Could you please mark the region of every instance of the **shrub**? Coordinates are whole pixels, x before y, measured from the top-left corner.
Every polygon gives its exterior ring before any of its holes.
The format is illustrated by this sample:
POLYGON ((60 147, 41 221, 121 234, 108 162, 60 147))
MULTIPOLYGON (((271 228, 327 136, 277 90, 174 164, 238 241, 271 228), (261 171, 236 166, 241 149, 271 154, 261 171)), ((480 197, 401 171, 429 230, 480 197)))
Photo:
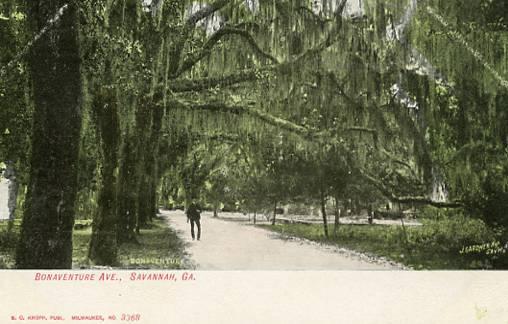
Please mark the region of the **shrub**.
POLYGON ((15 248, 16 245, 18 240, 18 235, 16 232, 3 230, 4 231, 0 231, 0 250, 3 250, 15 248))
POLYGON ((422 220, 423 226, 415 228, 411 228, 408 232, 408 240, 410 244, 421 245, 428 245, 438 250, 454 252, 459 252, 463 247, 471 245, 485 244, 491 241, 495 236, 494 232, 488 228, 482 220, 469 218, 460 215, 453 217, 436 220, 422 220))

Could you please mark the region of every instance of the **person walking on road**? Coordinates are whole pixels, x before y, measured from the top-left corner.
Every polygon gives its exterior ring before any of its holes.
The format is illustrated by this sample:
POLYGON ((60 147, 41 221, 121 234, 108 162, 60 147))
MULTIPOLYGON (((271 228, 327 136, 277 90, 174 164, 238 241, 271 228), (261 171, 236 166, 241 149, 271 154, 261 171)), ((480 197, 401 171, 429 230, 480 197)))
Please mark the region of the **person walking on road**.
POLYGON ((197 228, 197 240, 200 240, 201 232, 200 216, 201 210, 200 206, 194 201, 188 206, 186 213, 187 215, 187 222, 189 222, 190 220, 191 226, 191 236, 193 240, 195 239, 194 224, 196 224, 197 228))

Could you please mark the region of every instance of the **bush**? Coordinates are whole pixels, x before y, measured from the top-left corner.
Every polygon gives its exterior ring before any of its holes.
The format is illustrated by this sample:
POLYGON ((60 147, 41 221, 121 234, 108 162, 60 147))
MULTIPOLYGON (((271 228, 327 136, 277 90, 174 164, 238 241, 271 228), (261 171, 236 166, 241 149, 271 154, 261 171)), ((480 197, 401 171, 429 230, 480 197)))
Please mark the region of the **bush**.
POLYGON ((12 249, 15 248, 18 240, 18 235, 16 232, 3 230, 4 231, 0 231, 0 250, 12 249))
POLYGON ((437 250, 458 252, 465 246, 480 244, 485 244, 491 241, 496 235, 487 227, 484 222, 478 219, 472 219, 460 215, 450 218, 446 218, 438 220, 422 220, 423 226, 416 228, 412 228, 408 233, 408 240, 410 244, 431 246, 437 250))
POLYGON ((441 209, 439 217, 432 213, 422 220, 423 226, 404 226, 362 225, 340 225, 336 238, 332 234, 328 240, 324 237, 322 225, 318 224, 311 225, 287 224, 274 226, 266 226, 267 229, 274 230, 290 236, 303 237, 315 241, 331 243, 350 248, 358 251, 386 257, 395 261, 400 262, 417 269, 508 269, 507 246, 503 245, 500 234, 491 228, 482 220, 465 216, 456 210, 445 211, 441 209))
POLYGON ((455 215, 455 217, 450 217, 439 219, 429 219, 423 220, 423 227, 408 229, 408 245, 413 249, 424 249, 433 253, 445 255, 447 254, 456 256, 461 254, 461 257, 468 268, 492 268, 499 255, 491 253, 491 249, 471 248, 474 247, 488 247, 495 243, 497 238, 496 233, 485 224, 482 220, 470 218, 460 215, 455 215))

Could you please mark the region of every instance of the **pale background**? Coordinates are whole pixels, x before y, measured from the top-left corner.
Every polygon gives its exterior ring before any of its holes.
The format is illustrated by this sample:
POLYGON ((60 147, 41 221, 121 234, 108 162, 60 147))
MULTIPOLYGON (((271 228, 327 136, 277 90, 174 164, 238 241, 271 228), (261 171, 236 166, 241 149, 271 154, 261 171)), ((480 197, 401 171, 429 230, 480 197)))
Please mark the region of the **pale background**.
MULTIPOLYGON (((311 272, 305 271, 283 272, 252 272, 248 271, 226 272, 191 272, 198 278, 195 282, 128 282, 129 271, 116 271, 123 278, 123 282, 37 282, 33 280, 35 271, 0 271, 0 323, 12 323, 9 316, 17 314, 47 315, 60 314, 70 319, 70 315, 79 315, 137 313, 142 315, 141 323, 347 323, 508 323, 508 272, 399 272, 393 271, 311 272)), ((107 320, 103 323, 121 323, 107 320)), ((184 272, 176 271, 178 277, 184 272)), ((40 321, 30 323, 46 323, 40 321)))

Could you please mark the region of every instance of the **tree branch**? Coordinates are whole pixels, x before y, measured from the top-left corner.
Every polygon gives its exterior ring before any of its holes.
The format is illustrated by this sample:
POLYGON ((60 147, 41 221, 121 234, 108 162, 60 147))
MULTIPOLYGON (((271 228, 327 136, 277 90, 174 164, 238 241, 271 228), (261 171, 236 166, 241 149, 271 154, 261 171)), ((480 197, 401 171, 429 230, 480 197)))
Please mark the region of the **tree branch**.
MULTIPOLYGON (((169 86, 169 89, 175 92, 197 91, 207 89, 216 86, 229 86, 237 84, 256 80, 258 72, 263 71, 277 71, 281 72, 286 71, 300 64, 308 58, 311 58, 333 45, 338 39, 337 35, 342 25, 342 21, 339 12, 342 13, 347 0, 343 0, 337 13, 338 25, 330 31, 326 39, 314 47, 306 50, 306 51, 290 61, 269 65, 259 68, 254 68, 234 73, 228 76, 222 77, 212 77, 194 80, 184 79, 175 79, 182 73, 178 74, 175 72, 180 68, 176 68, 173 73, 175 81, 174 84, 169 86)), ((273 63, 275 58, 270 58, 273 63)))
POLYGON ((315 13, 309 8, 306 6, 301 6, 297 8, 297 11, 299 11, 304 13, 311 17, 314 20, 323 25, 326 23, 332 22, 333 20, 329 18, 324 18, 320 16, 315 13))
POLYGON ((343 85, 338 81, 336 75, 332 72, 328 72, 328 77, 337 88, 338 91, 340 96, 341 96, 345 99, 347 103, 356 108, 359 108, 364 109, 363 105, 356 100, 349 96, 345 91, 343 85))
POLYGON ((476 60, 479 63, 491 74, 498 83, 506 89, 508 89, 508 80, 501 75, 485 58, 481 53, 470 45, 462 34, 454 30, 449 26, 448 22, 431 7, 427 6, 426 9, 427 13, 439 23, 445 30, 452 40, 458 43, 464 47, 476 60))
POLYGON ((258 56, 265 58, 271 61, 272 63, 277 64, 279 63, 277 59, 271 55, 263 51, 256 42, 254 38, 250 33, 245 30, 237 28, 231 27, 225 27, 220 29, 210 37, 210 39, 205 43, 200 51, 196 54, 192 55, 183 62, 175 73, 172 77, 178 77, 183 73, 190 69, 201 60, 205 57, 209 56, 214 46, 224 37, 230 35, 237 35, 244 38, 258 56))
POLYGON ((270 114, 264 111, 250 107, 235 105, 230 105, 220 102, 199 103, 191 102, 187 102, 180 100, 173 100, 168 103, 176 108, 191 110, 200 110, 220 112, 228 113, 238 115, 243 115, 241 114, 249 115, 262 121, 268 124, 301 136, 307 138, 314 138, 321 137, 320 133, 315 133, 305 127, 292 122, 270 114))
POLYGON ((356 132, 362 132, 372 134, 373 138, 377 138, 377 130, 370 128, 363 127, 357 126, 351 126, 353 127, 348 127, 344 129, 345 131, 356 132))
POLYGON ((410 164, 397 158, 385 149, 381 149, 381 153, 382 153, 394 162, 407 168, 412 174, 416 179, 417 177, 417 175, 415 171, 410 164))
POLYGON ((186 28, 191 29, 193 29, 195 26, 199 21, 212 15, 217 11, 221 9, 231 2, 233 1, 231 0, 217 0, 209 4, 204 6, 193 14, 189 16, 186 22, 186 28))
POLYGON ((176 79, 169 87, 170 90, 178 93, 192 91, 197 91, 209 89, 218 86, 225 87, 230 86, 244 82, 255 81, 258 75, 258 71, 254 69, 250 69, 242 71, 236 72, 226 76, 222 77, 211 77, 193 80, 191 79, 176 79))
POLYGON ((175 59, 175 63, 171 69, 169 75, 173 75, 178 70, 179 70, 182 63, 182 54, 183 50, 193 31, 196 25, 199 21, 212 15, 217 11, 221 9, 233 1, 234 0, 217 0, 205 6, 188 17, 183 28, 182 32, 181 37, 179 37, 172 50, 172 55, 175 59))
POLYGON ((428 205, 438 208, 460 208, 464 207, 463 203, 457 201, 447 202, 443 202, 435 201, 429 198, 420 196, 414 196, 396 197, 392 195, 390 198, 393 202, 409 204, 413 204, 428 205))
POLYGON ((55 14, 36 35, 34 35, 32 40, 31 40, 17 53, 13 59, 4 66, 0 68, 0 78, 3 78, 6 73, 11 69, 15 67, 18 62, 26 55, 27 55, 32 46, 37 42, 56 24, 57 24, 65 12, 69 8, 69 4, 65 4, 59 8, 55 14))
MULTIPOLYGON (((191 110, 199 110, 221 112, 239 115, 246 114, 254 117, 268 124, 298 135, 308 140, 329 141, 333 141, 326 132, 321 132, 317 133, 305 127, 273 115, 255 108, 236 105, 230 105, 220 102, 203 103, 187 102, 179 100, 173 100, 168 103, 175 108, 191 110)), ((359 168, 359 174, 365 179, 372 184, 385 196, 393 202, 404 203, 409 203, 429 205, 439 208, 459 208, 463 207, 463 203, 459 201, 445 202, 435 201, 427 197, 421 196, 397 196, 380 181, 369 175, 359 168)))
POLYGON ((463 203, 459 201, 443 202, 439 201, 435 201, 427 197, 421 196, 397 196, 390 190, 380 181, 369 175, 362 170, 359 170, 360 175, 366 180, 376 187, 382 194, 393 202, 410 204, 409 203, 425 205, 430 205, 439 208, 463 208, 463 203))

